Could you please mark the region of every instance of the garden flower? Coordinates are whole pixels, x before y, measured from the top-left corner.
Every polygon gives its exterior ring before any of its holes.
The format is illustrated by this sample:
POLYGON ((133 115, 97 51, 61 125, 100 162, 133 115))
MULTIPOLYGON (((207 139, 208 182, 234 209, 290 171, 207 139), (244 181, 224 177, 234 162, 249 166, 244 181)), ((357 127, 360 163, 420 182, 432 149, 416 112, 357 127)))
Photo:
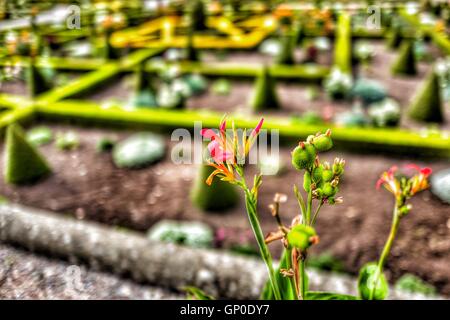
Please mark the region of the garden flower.
POLYGON ((417 174, 416 174, 407 180, 400 180, 395 177, 395 173, 399 168, 396 166, 391 167, 388 171, 383 173, 376 185, 378 189, 382 185, 390 192, 394 194, 397 197, 403 196, 409 198, 413 196, 419 192, 424 190, 429 187, 428 178, 432 172, 431 168, 426 167, 422 168, 414 164, 405 165, 405 169, 410 169, 417 171, 417 174))
POLYGON ((376 184, 377 189, 381 188, 379 187, 383 185, 386 189, 397 197, 401 195, 401 190, 399 181, 396 179, 394 175, 398 168, 397 166, 393 166, 387 171, 383 173, 379 179, 376 184))
POLYGON ((418 166, 414 164, 410 164, 406 166, 406 168, 415 170, 419 173, 415 175, 410 179, 411 183, 411 190, 410 192, 411 196, 415 194, 428 188, 429 186, 428 180, 427 180, 429 176, 432 172, 432 169, 427 167, 421 168, 418 166))
POLYGON ((205 138, 211 140, 207 148, 211 159, 208 160, 208 164, 216 169, 211 174, 207 179, 206 182, 210 186, 215 176, 219 176, 221 180, 236 183, 235 169, 237 168, 238 163, 237 159, 243 159, 247 156, 259 133, 265 119, 262 118, 254 129, 253 129, 248 137, 244 130, 242 146, 239 142, 238 135, 233 122, 232 138, 228 137, 226 133, 226 118, 224 118, 220 124, 218 133, 212 129, 202 129, 200 133, 205 138))
POLYGON ((411 169, 417 172, 415 175, 409 178, 403 177, 395 177, 398 167, 394 166, 382 174, 376 185, 377 189, 382 185, 389 191, 395 195, 395 204, 393 212, 393 220, 388 238, 381 253, 380 257, 377 263, 372 262, 367 264, 360 270, 360 274, 358 282, 358 287, 361 299, 375 300, 384 299, 388 293, 388 287, 383 270, 384 266, 389 255, 395 238, 399 228, 400 220, 409 213, 413 207, 406 201, 417 193, 428 188, 428 178, 432 171, 429 167, 421 168, 414 164, 410 164, 403 167, 406 169, 411 169))

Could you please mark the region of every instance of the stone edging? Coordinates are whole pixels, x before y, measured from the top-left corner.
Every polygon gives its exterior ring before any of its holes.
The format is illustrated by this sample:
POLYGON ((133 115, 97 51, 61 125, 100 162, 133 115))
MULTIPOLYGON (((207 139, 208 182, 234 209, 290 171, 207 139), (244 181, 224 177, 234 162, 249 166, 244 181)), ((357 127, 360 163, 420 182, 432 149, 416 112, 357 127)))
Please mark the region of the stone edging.
MULTIPOLYGON (((93 265, 110 270, 117 274, 129 274, 134 280, 161 287, 178 290, 185 286, 196 286, 217 297, 232 299, 257 299, 266 280, 266 271, 262 262, 251 258, 234 255, 230 253, 216 250, 196 249, 177 246, 172 244, 151 242, 141 234, 130 231, 119 231, 96 223, 77 220, 50 212, 12 204, 2 204, 0 208, 0 241, 16 244, 31 250, 36 250, 66 258, 76 257, 93 265)), ((329 274, 309 269, 311 290, 332 291, 356 295, 356 280, 350 276, 329 274)), ((415 294, 411 295, 391 290, 390 299, 425 299, 426 297, 415 294)))

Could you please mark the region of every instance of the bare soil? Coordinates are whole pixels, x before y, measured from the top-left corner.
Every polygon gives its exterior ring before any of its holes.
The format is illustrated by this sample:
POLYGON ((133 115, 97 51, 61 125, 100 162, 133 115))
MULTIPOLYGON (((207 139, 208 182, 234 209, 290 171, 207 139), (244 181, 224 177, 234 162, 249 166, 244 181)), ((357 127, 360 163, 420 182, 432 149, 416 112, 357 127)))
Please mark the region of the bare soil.
MULTIPOLYGON (((76 217, 144 231, 163 218, 204 221, 215 228, 224 227, 248 234, 249 227, 243 202, 235 208, 225 212, 205 213, 191 205, 189 194, 198 169, 193 165, 176 165, 170 161, 170 147, 166 159, 150 167, 139 170, 118 169, 113 165, 110 153, 97 153, 95 147, 98 140, 102 137, 124 138, 132 132, 49 124, 55 132, 75 131, 81 137, 81 147, 73 151, 59 151, 53 144, 40 147, 55 171, 52 175, 36 184, 17 187, 6 185, 0 180, 0 194, 14 202, 71 215, 76 217)), ((317 229, 321 239, 320 244, 312 250, 312 254, 327 251, 342 261, 349 272, 356 273, 363 263, 377 259, 389 231, 393 201, 391 195, 383 190, 375 191, 375 182, 380 174, 394 164, 401 165, 412 162, 433 167, 435 171, 450 167, 449 161, 396 158, 390 155, 373 155, 344 152, 332 152, 323 156, 330 161, 335 157, 344 157, 348 164, 339 195, 344 196, 344 204, 324 208, 318 220, 317 229)), ((436 199, 429 191, 425 191, 412 201, 414 209, 402 222, 398 238, 395 243, 387 267, 390 279, 394 280, 406 272, 412 273, 435 285, 441 293, 450 295, 450 207, 436 199)), ((276 192, 286 193, 289 197, 288 202, 282 206, 283 221, 287 224, 299 211, 291 189, 294 183, 301 184, 301 178, 291 166, 289 159, 290 148, 281 148, 281 157, 286 166, 284 174, 277 176, 266 176, 260 192, 260 216, 265 233, 275 229, 276 225, 267 208, 276 192)), ((274 244, 273 248, 275 255, 279 255, 281 246, 274 244)), ((255 168, 249 166, 248 175, 255 173, 255 168)))

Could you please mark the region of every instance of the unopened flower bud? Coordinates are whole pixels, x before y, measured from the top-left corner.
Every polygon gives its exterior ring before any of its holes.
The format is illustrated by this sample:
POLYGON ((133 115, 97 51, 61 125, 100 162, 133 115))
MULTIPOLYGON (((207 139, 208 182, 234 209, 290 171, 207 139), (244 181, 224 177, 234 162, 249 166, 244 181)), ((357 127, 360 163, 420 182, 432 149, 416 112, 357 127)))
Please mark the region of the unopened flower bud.
POLYGON ((333 167, 333 171, 334 175, 338 176, 342 175, 344 171, 345 161, 345 160, 337 158, 334 161, 333 167))
POLYGON ((332 197, 337 193, 338 189, 337 187, 333 187, 331 183, 325 183, 322 189, 323 193, 323 196, 328 197, 332 197))
POLYGON ((313 178, 314 182, 319 183, 323 178, 323 170, 322 166, 319 166, 315 168, 313 172, 313 178))
POLYGON ((293 152, 292 153, 292 163, 294 167, 298 170, 301 170, 309 168, 312 166, 315 160, 316 156, 316 151, 314 147, 310 144, 301 142, 299 146, 295 148, 293 152))
POLYGON ((330 138, 331 132, 332 131, 327 131, 327 133, 325 134, 321 134, 313 139, 312 143, 318 152, 324 152, 329 150, 333 147, 333 143, 331 137, 330 138))
POLYGON ((290 246, 301 250, 305 250, 313 244, 317 242, 318 238, 316 232, 312 227, 304 225, 295 225, 290 231, 287 235, 287 239, 290 246))
POLYGON ((343 197, 338 197, 334 199, 336 204, 342 204, 344 202, 343 197))
POLYGON ((285 203, 287 200, 287 195, 285 194, 280 193, 276 193, 274 196, 274 202, 279 203, 285 203))
POLYGON ((331 185, 334 187, 337 187, 339 183, 339 177, 337 176, 331 181, 331 185))
POLYGON ((323 170, 322 175, 322 177, 323 181, 328 182, 329 182, 333 179, 334 175, 332 171, 330 170, 323 170))

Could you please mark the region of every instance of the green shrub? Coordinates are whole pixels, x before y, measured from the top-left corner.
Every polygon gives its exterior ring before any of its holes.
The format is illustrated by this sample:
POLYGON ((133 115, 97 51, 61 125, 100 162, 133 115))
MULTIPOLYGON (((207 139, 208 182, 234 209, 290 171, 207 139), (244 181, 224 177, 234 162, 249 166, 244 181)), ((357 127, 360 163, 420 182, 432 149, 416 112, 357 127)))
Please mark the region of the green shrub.
POLYGON ((359 99, 366 105, 373 103, 379 102, 386 98, 387 94, 386 89, 378 82, 372 80, 364 79, 359 79, 355 84, 352 90, 352 96, 359 99))
POLYGON ((28 89, 29 97, 35 97, 40 94, 46 91, 50 90, 51 87, 47 80, 39 68, 37 68, 34 62, 34 59, 31 59, 29 65, 26 76, 26 80, 28 89))
POLYGON ((227 182, 221 181, 217 179, 213 179, 211 186, 209 186, 204 182, 214 170, 213 166, 201 165, 199 169, 199 173, 191 193, 191 200, 195 206, 204 211, 222 211, 235 206, 239 200, 239 196, 235 187, 227 182))
POLYGON ((425 122, 430 122, 441 123, 444 121, 443 112, 443 104, 440 89, 439 79, 437 75, 433 70, 426 79, 424 84, 413 101, 409 108, 409 115, 412 119, 425 122))
POLYGON ((120 168, 140 168, 145 167, 160 160, 164 157, 166 150, 164 139, 160 136, 149 132, 141 132, 133 135, 115 145, 113 149, 113 161, 116 166, 120 168))
POLYGON ((400 45, 402 41, 402 29, 399 23, 395 23, 392 27, 387 36, 387 44, 389 48, 394 49, 398 48, 400 45))
POLYGON ((425 282, 421 279, 411 274, 405 274, 395 283, 395 287, 397 290, 404 291, 412 293, 420 293, 426 295, 432 295, 436 294, 436 288, 431 285, 425 282))
POLYGON ((258 111, 268 109, 277 109, 280 107, 278 97, 276 92, 275 81, 272 77, 267 67, 264 67, 261 72, 256 81, 253 95, 251 103, 251 106, 254 111, 258 111))
POLYGON ((103 137, 97 141, 96 146, 96 151, 100 153, 103 152, 109 151, 113 148, 116 143, 116 141, 115 140, 108 137, 103 137))
POLYGON ((399 104, 393 99, 387 98, 380 102, 376 103, 370 105, 368 109, 368 114, 371 119, 373 125, 377 127, 393 127, 398 125, 401 116, 401 112, 399 104))
POLYGON ((6 182, 12 184, 23 184, 33 182, 50 173, 51 170, 44 158, 39 153, 37 149, 32 144, 28 142, 21 128, 17 124, 13 124, 7 127, 5 153, 5 166, 4 177, 6 182))
POLYGON ((404 40, 400 48, 400 52, 391 70, 393 74, 400 75, 417 75, 416 60, 414 46, 414 42, 409 40, 404 40))
POLYGON ((335 100, 347 98, 351 91, 353 84, 353 80, 351 74, 342 72, 339 68, 333 68, 329 75, 325 80, 324 84, 324 88, 327 93, 329 97, 335 100))
POLYGON ((310 256, 308 260, 308 266, 314 268, 322 270, 338 272, 343 272, 344 270, 344 266, 342 262, 338 259, 328 252, 325 252, 321 254, 316 256, 310 256))
POLYGON ((148 230, 147 236, 150 240, 155 241, 166 242, 184 245, 197 248, 210 248, 213 244, 213 230, 207 225, 201 222, 176 221, 172 220, 162 220, 155 224, 152 228, 148 230))
POLYGON ((80 141, 78 135, 74 132, 69 131, 64 133, 59 133, 56 138, 56 146, 61 150, 73 150, 79 147, 80 141))
POLYGON ((47 144, 51 142, 53 138, 53 134, 50 128, 43 126, 39 126, 41 127, 36 127, 28 131, 26 136, 28 141, 32 144, 36 146, 47 144))

